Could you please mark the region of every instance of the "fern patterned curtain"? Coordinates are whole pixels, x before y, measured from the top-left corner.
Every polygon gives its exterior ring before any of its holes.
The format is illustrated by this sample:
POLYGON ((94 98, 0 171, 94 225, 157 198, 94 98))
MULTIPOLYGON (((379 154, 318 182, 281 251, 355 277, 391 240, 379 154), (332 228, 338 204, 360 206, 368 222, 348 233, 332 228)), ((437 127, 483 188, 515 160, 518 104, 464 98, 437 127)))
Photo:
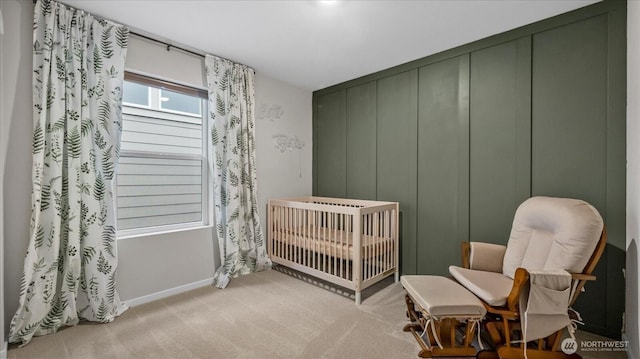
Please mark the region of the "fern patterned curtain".
POLYGON ((122 87, 129 28, 107 21, 97 19, 86 13, 49 0, 39 0, 35 5, 33 45, 33 179, 30 239, 25 260, 18 310, 11 321, 9 342, 29 343, 32 337, 52 333, 61 327, 75 325, 80 319, 104 323, 109 322, 126 310, 115 289, 117 258, 113 185, 120 141, 122 87))
POLYGON ((266 251, 266 246, 261 228, 257 205, 254 122, 254 74, 252 69, 215 56, 207 55, 205 59, 205 68, 208 86, 209 122, 210 136, 209 155, 214 187, 215 220, 222 264, 217 270, 214 276, 214 285, 219 288, 226 287, 231 278, 272 267, 266 251))

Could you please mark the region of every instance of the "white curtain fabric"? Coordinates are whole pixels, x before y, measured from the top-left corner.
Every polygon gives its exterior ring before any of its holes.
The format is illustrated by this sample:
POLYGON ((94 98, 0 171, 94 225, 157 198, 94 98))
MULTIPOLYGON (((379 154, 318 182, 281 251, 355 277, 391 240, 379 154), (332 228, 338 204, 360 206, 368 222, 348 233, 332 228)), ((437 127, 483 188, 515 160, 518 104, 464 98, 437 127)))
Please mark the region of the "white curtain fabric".
POLYGON ((126 310, 115 289, 117 258, 115 216, 113 187, 120 143, 122 87, 128 39, 128 28, 111 22, 95 18, 89 14, 50 0, 41 0, 36 3, 34 17, 33 50, 33 179, 30 239, 25 260, 18 309, 11 322, 9 342, 28 343, 33 337, 54 332, 63 326, 76 325, 80 319, 98 322, 109 322, 126 310))
POLYGON ((257 203, 254 113, 254 74, 251 68, 209 54, 205 58, 205 68, 209 94, 208 98, 209 112, 209 148, 210 168, 213 176, 216 231, 220 248, 221 264, 214 276, 214 286, 224 289, 233 277, 271 268, 271 262, 266 251, 266 246, 260 224, 257 203))

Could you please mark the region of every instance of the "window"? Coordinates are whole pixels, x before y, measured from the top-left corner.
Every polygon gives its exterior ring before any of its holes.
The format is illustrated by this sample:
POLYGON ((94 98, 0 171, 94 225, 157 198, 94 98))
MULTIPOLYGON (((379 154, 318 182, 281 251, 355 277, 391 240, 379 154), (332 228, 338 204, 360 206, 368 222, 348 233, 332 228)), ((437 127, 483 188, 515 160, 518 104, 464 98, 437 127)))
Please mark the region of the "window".
POLYGON ((123 102, 129 105, 138 105, 140 106, 149 107, 150 103, 150 88, 146 85, 135 83, 136 82, 125 81, 123 88, 123 102))
POLYGON ((197 116, 201 116, 202 112, 201 100, 196 97, 168 90, 160 89, 160 108, 163 110, 174 111, 178 113, 188 114, 197 116))
POLYGON ((177 85, 130 73, 126 73, 123 94, 123 125, 117 183, 117 213, 118 235, 122 236, 200 226, 208 224, 208 204, 206 130, 206 91, 177 85))

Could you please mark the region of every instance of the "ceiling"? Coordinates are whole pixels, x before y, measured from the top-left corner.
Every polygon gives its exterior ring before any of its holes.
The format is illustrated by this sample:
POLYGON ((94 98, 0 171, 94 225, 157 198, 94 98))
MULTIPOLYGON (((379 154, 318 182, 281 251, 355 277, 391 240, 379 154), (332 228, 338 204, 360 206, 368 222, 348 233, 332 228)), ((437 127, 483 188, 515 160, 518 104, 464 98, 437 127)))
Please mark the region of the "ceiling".
POLYGON ((246 0, 242 1, 170 0, 157 1, 141 0, 62 0, 65 4, 86 10, 96 15, 130 26, 133 31, 149 34, 172 43, 230 59, 251 66, 260 74, 311 91, 316 90, 423 57, 597 2, 597 0, 496 0, 330 1, 304 0, 290 1, 246 0))

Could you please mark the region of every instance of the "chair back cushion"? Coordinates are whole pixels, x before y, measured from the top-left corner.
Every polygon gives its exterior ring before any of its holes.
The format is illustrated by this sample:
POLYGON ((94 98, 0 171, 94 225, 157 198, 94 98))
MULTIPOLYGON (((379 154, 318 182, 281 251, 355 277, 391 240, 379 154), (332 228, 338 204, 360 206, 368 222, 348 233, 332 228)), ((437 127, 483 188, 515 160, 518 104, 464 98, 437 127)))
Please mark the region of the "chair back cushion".
POLYGON ((516 268, 521 267, 531 271, 546 271, 565 270, 571 273, 581 273, 589 260, 599 240, 604 226, 602 218, 596 209, 587 202, 575 199, 547 197, 532 197, 522 203, 516 211, 509 240, 503 262, 503 274, 513 279, 516 268))

